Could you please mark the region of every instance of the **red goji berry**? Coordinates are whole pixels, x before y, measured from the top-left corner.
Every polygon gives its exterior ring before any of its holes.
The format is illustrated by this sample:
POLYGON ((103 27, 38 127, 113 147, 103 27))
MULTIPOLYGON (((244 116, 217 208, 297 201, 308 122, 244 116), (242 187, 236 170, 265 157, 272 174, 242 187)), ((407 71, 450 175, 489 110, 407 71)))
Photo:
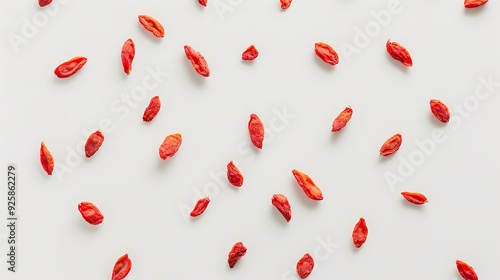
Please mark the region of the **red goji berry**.
POLYGON ((346 107, 335 119, 332 125, 332 132, 336 132, 344 128, 351 118, 353 111, 350 107, 346 107))
POLYGON ((46 172, 48 175, 52 175, 52 174, 54 167, 54 161, 52 156, 50 152, 46 146, 45 145, 43 141, 41 142, 40 155, 40 161, 43 168, 46 172))
POLYGON ((462 261, 458 260, 456 260, 456 263, 457 269, 460 274, 463 278, 465 280, 478 280, 478 277, 476 273, 472 267, 466 263, 462 261))
POLYGON ((121 256, 116 262, 113 269, 112 276, 112 280, 121 280, 125 278, 128 274, 132 268, 132 264, 131 260, 128 256, 128 254, 124 254, 126 255, 121 256))
POLYGON ((77 56, 59 65, 54 71, 55 75, 59 78, 67 78, 73 75, 78 71, 86 64, 87 60, 87 58, 77 56))
POLYGON ((442 102, 439 100, 433 99, 431 100, 430 101, 430 107, 433 114, 438 120, 444 123, 445 123, 449 122, 450 118, 450 113, 448 107, 442 102))
POLYGON ((489 1, 487 0, 465 0, 464 3, 464 7, 467 8, 475 8, 483 5, 487 3, 489 1))
POLYGON ((135 56, 135 45, 132 39, 128 39, 123 45, 122 47, 121 54, 121 58, 124 71, 128 76, 132 70, 132 63, 135 56))
POLYGON ((306 174, 294 169, 292 172, 297 182, 304 192, 308 197, 314 200, 322 200, 323 196, 321 191, 316 185, 310 177, 306 174))
POLYGON ((208 64, 205 59, 203 55, 195 50, 191 47, 185 44, 184 48, 186 56, 190 61, 192 65, 192 66, 198 74, 204 77, 209 77, 210 75, 210 70, 208 64))
POLYGON ((240 187, 242 186, 244 179, 243 175, 242 174, 238 168, 234 165, 233 161, 230 161, 227 165, 227 176, 228 180, 233 186, 240 187))
POLYGON ((388 156, 398 151, 402 143, 402 135, 398 133, 394 135, 390 138, 381 146, 380 151, 380 155, 383 156, 388 156))
POLYGON ((250 136, 251 141, 254 146, 262 150, 262 146, 265 132, 264 133, 264 128, 263 124, 260 119, 256 114, 250 114, 250 119, 248 124, 248 128, 250 136))
POLYGON ((255 46, 254 45, 250 45, 242 54, 242 60, 253 60, 257 58, 259 54, 259 53, 255 46))
POLYGON ((284 10, 289 8, 291 4, 292 0, 280 0, 281 8, 282 9, 284 10))
POLYGON ((98 151, 102 144, 104 140, 104 135, 99 131, 95 131, 97 132, 92 133, 87 140, 85 146, 85 153, 87 158, 89 158, 95 154, 98 151))
POLYGON ((152 33, 155 37, 162 38, 164 37, 164 28, 159 21, 152 17, 147 15, 139 15, 138 18, 141 25, 147 30, 152 33))
POLYGON ((206 197, 197 201, 197 202, 194 208, 190 214, 191 217, 195 217, 200 215, 205 211, 207 207, 210 202, 210 198, 206 197))
POLYGON ((358 222, 355 226, 352 235, 353 242, 356 248, 360 248, 365 242, 367 238, 368 233, 368 229, 366 225, 365 218, 361 217, 358 222))
POLYGON ((410 55, 409 51, 398 43, 396 42, 390 42, 390 40, 388 40, 386 44, 386 49, 387 51, 393 59, 400 61, 403 65, 410 67, 413 65, 411 56, 410 55))
POLYGON ((38 0, 39 5, 40 7, 44 7, 48 5, 53 1, 51 0, 38 0))
POLYGON ((166 137, 161 145, 159 149, 159 154, 161 159, 164 160, 175 155, 182 143, 182 135, 178 133, 176 134, 172 134, 166 137))
POLYGON ((287 198, 287 197, 281 194, 274 194, 272 198, 272 203, 283 216, 288 223, 291 219, 291 207, 287 198))
POLYGON ((315 54, 325 62, 333 66, 339 63, 339 57, 336 51, 329 45, 323 42, 319 42, 315 43, 315 54))
POLYGON ((312 271, 314 267, 314 260, 310 254, 306 253, 298 262, 296 266, 296 269, 297 273, 301 279, 303 279, 309 276, 312 271))
POLYGON ((207 0, 198 0, 199 4, 205 7, 206 7, 207 3, 207 0))
POLYGON ((401 195, 408 201, 414 204, 418 204, 418 205, 422 204, 427 203, 427 199, 426 196, 420 193, 412 192, 401 192, 401 195))
POLYGON ((82 216, 88 223, 93 225, 97 225, 101 224, 104 218, 103 214, 100 211, 93 203, 89 202, 82 202, 78 204, 78 209, 82 216))
POLYGON ((149 122, 153 120, 154 118, 158 113, 161 107, 161 102, 159 96, 154 96, 150 101, 149 105, 148 106, 145 110, 142 118, 144 122, 149 122))
POLYGON ((228 255, 228 263, 230 268, 233 268, 238 261, 246 254, 247 250, 247 249, 243 244, 242 242, 239 242, 235 243, 228 255))

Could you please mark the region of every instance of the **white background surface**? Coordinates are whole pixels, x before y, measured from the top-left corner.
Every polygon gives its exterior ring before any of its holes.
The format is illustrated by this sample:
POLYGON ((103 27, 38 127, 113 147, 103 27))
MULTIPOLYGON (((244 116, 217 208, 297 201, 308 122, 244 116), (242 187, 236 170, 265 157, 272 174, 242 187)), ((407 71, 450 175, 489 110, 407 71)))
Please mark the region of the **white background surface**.
MULTIPOLYGON (((482 86, 481 79, 500 81, 499 3, 492 1, 479 9, 466 11, 461 1, 399 1, 400 11, 378 30, 374 27, 366 45, 355 44, 356 27, 362 30, 375 23, 372 13, 387 10, 388 1, 294 1, 288 11, 281 11, 278 1, 246 1, 210 0, 205 9, 195 1, 64 1, 40 9, 35 1, 4 1, 1 11, 1 168, 12 162, 18 166, 18 273, 6 273, 6 263, 0 264, 2 279, 110 279, 114 262, 127 252, 134 263, 128 280, 165 279, 295 279, 295 263, 308 251, 316 259, 316 267, 308 279, 415 279, 461 280, 454 263, 458 258, 472 265, 481 279, 499 279, 500 241, 497 237, 498 212, 500 85, 491 87, 491 93, 482 86), (121 96, 129 96, 153 68, 169 74, 124 114, 121 96), (72 155, 103 120, 113 124, 101 148, 91 159, 72 155), (246 122, 252 112, 258 114, 269 132, 262 152, 250 148, 246 122), (294 181, 291 170, 295 168, 309 174, 324 193, 324 201, 310 201, 294 181), (75 76, 61 81, 52 74, 56 66, 76 55, 88 57, 88 63, 75 76), (211 76, 205 79, 195 73, 183 52, 186 43, 202 53, 211 67, 211 76), (415 65, 407 69, 389 57, 384 46, 388 39, 401 43, 410 51, 415 65), (165 136, 180 132, 184 142, 175 157, 161 162, 157 150, 165 136), (224 174, 228 161, 234 160, 246 178, 242 189, 235 189, 220 176, 222 183, 215 181, 210 174, 224 174), (81 217, 76 205, 82 201, 93 201, 106 217, 99 227, 90 226, 81 217), (316 41, 325 41, 339 52, 340 63, 332 68, 316 58, 313 48, 316 41), (121 45, 128 37, 134 39, 137 51, 130 77, 123 73, 120 58, 121 45), (444 126, 432 117, 428 103, 431 98, 442 99, 452 110, 452 122, 444 126), (157 39, 143 29, 136 17, 145 13, 158 19, 166 29, 165 39, 157 39), (377 154, 383 142, 397 132, 403 134, 403 146, 394 156, 381 159, 377 154), (292 220, 287 224, 270 202, 273 193, 284 193, 292 205, 292 220), (352 228, 362 215, 369 228, 368 241, 357 251, 351 241, 352 228), (50 178, 40 167, 38 152, 43 140, 56 160, 56 169, 50 178), (330 132, 332 120, 348 105, 355 110, 351 122, 337 135, 330 132), (151 124, 142 123, 142 113, 153 95, 160 95, 163 108, 151 124), (247 255, 230 271, 226 255, 237 240, 248 246, 247 255), (402 200, 400 191, 417 191, 426 194, 430 203, 416 208, 402 200), (212 200, 206 212, 195 220, 186 217, 197 199, 208 194, 212 200), (430 141, 435 130, 441 131, 441 139, 425 157, 416 142, 430 141), (261 51, 255 62, 241 62, 241 53, 252 43, 261 51), (398 167, 413 156, 412 172, 400 173, 398 167), (35 32, 22 34, 26 21, 39 23, 35 32), (384 177, 389 171, 403 180, 391 186, 384 177), (332 251, 314 251, 328 240, 336 245, 332 251), (26 40, 15 47, 8 39, 18 35, 26 40), (346 44, 359 48, 357 53, 345 53, 346 44), (284 110, 290 115, 285 122, 277 120, 284 110), (481 101, 473 96, 477 87, 484 96, 481 101), (466 102, 462 117, 456 110, 466 102)), ((5 225, 0 228, 0 252, 5 257, 7 232, 5 225)), ((1 217, 6 214, 6 185, 0 192, 1 217)))

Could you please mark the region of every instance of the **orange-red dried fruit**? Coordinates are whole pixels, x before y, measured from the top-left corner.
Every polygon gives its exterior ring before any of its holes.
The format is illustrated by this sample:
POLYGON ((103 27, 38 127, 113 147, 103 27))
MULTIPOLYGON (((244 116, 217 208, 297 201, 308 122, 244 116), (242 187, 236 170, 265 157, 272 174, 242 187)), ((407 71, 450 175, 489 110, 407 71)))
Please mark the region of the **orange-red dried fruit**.
POLYGON ((466 263, 462 261, 458 260, 456 260, 456 263, 457 269, 460 274, 463 278, 465 280, 478 280, 478 277, 476 273, 472 267, 466 263))
POLYGON ((161 107, 161 101, 159 97, 160 96, 156 96, 152 97, 148 106, 145 110, 142 118, 144 122, 149 122, 153 120, 156 116, 158 113, 161 107))
POLYGON ((352 237, 354 245, 356 248, 360 248, 365 242, 367 238, 368 233, 368 229, 366 225, 365 218, 361 217, 358 222, 355 226, 353 231, 352 233, 352 237))
POLYGON ((303 279, 309 276, 312 271, 314 267, 314 260, 310 254, 306 253, 298 262, 296 266, 296 269, 297 273, 301 279, 303 279))
POLYGON ((53 1, 51 0, 38 0, 39 5, 40 7, 44 7, 48 5, 53 1))
POLYGON ((323 42, 319 42, 315 43, 315 54, 325 62, 333 66, 334 65, 338 64, 339 61, 339 57, 336 51, 329 45, 323 42))
POLYGON ((207 0, 198 0, 199 4, 205 7, 207 6, 207 0))
POLYGON ((238 168, 234 165, 233 161, 230 161, 227 165, 227 176, 228 180, 233 186, 240 187, 242 186, 244 179, 243 175, 242 174, 238 168))
POLYGON ((450 113, 448 107, 442 102, 439 100, 434 99, 430 100, 430 107, 431 111, 436 118, 440 121, 444 123, 445 123, 449 122, 450 118, 450 113))
POLYGON ((87 57, 83 57, 77 56, 61 64, 54 70, 54 74, 59 78, 67 78, 73 75, 77 72, 85 65, 87 61, 87 57))
POLYGON ((139 15, 138 18, 141 25, 147 30, 152 33, 155 37, 162 38, 164 37, 164 29, 160 22, 153 18, 153 17, 146 15, 139 15))
POLYGON ((411 56, 408 50, 398 43, 396 42, 390 42, 390 40, 388 40, 386 44, 386 47, 387 51, 393 59, 400 61, 403 65, 410 67, 413 65, 411 56))
POLYGON ((262 146, 265 132, 264 133, 264 128, 263 124, 260 119, 256 114, 250 114, 250 119, 248 124, 248 128, 250 136, 251 141, 254 146, 262 150, 262 146))
POLYGON ((172 134, 166 137, 161 145, 159 149, 159 154, 161 159, 164 160, 175 155, 182 143, 182 135, 178 133, 176 134, 172 134))
POLYGON ((483 5, 487 3, 489 1, 487 0, 465 0, 464 3, 464 7, 467 8, 475 8, 483 5))
POLYGON ((122 47, 121 54, 121 58, 124 71, 128 76, 132 70, 132 63, 135 56, 135 45, 132 39, 127 39, 129 40, 126 40, 122 47))
POLYGON ((112 280, 121 280, 125 278, 128 274, 132 268, 132 264, 131 260, 128 256, 128 254, 124 254, 126 255, 121 256, 116 262, 113 269, 112 276, 112 280))
POLYGON ((228 263, 230 268, 233 268, 238 261, 246 254, 247 250, 247 249, 243 244, 242 242, 238 242, 236 243, 235 243, 230 252, 228 255, 228 263))
POLYGON ((103 214, 100 211, 93 203, 89 202, 82 202, 78 204, 78 209, 82 216, 88 223, 93 225, 97 225, 101 224, 104 218, 103 214))
POLYGON ((291 207, 287 197, 281 194, 274 194, 272 198, 272 203, 283 216, 288 223, 291 219, 291 207))
POLYGON ((414 204, 416 204, 420 205, 428 202, 426 196, 420 193, 414 192, 401 192, 401 195, 408 201, 414 204))
POLYGON ((92 133, 87 140, 85 146, 85 153, 87 158, 89 158, 95 154, 98 151, 102 144, 104 140, 104 136, 103 135, 100 131, 95 131, 97 132, 92 133))
POLYGON ((253 60, 257 58, 259 54, 259 53, 255 46, 254 45, 250 45, 242 54, 242 60, 253 60))
POLYGON ((204 77, 209 77, 210 75, 210 70, 207 62, 202 54, 191 47, 185 44, 184 48, 186 56, 190 61, 192 65, 192 66, 198 74, 204 77))
POLYGON ((280 0, 281 9, 283 9, 284 10, 289 8, 291 4, 292 0, 280 0))
POLYGON ((210 199, 207 197, 200 199, 196 204, 194 208, 190 214, 191 217, 196 217, 200 215, 205 211, 207 207, 210 202, 210 199))
POLYGON ((306 174, 294 169, 292 172, 297 182, 304 192, 308 197, 314 200, 322 200, 323 196, 321 191, 316 185, 311 178, 307 175, 306 174))
POLYGON ((353 111, 350 107, 346 107, 335 119, 332 125, 332 132, 336 132, 340 130, 345 127, 347 123, 348 123, 352 116, 353 111))
POLYGON ((52 174, 54 167, 54 160, 50 152, 43 142, 41 142, 40 155, 40 161, 43 168, 46 172, 48 175, 52 175, 52 174))
POLYGON ((390 138, 381 146, 380 151, 380 155, 383 156, 388 156, 398 151, 402 143, 402 135, 398 133, 394 135, 390 138))

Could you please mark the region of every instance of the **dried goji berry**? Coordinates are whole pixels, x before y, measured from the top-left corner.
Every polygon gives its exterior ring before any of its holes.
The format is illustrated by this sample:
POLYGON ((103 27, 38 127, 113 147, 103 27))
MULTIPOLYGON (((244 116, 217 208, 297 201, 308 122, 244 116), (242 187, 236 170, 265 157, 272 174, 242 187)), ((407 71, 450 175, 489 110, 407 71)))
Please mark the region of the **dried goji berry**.
POLYGON ((132 63, 135 56, 135 45, 132 39, 128 39, 123 45, 122 47, 121 54, 121 58, 124 71, 128 76, 132 70, 132 63))
POLYGON ((311 178, 307 175, 306 174, 294 169, 292 172, 297 182, 304 192, 308 197, 314 200, 322 200, 323 196, 321 191, 316 185, 311 178))
POLYGON ((227 165, 227 176, 228 180, 233 186, 240 187, 242 186, 244 179, 242 174, 238 168, 234 165, 233 161, 230 161, 227 165))
POLYGON ((51 0, 38 0, 39 5, 40 7, 44 7, 48 5, 53 1, 51 0))
POLYGON ((158 21, 154 18, 150 16, 146 15, 139 15, 138 18, 141 25, 147 30, 152 33, 155 37, 162 38, 164 37, 164 29, 160 22, 158 21))
POLYGON ((192 65, 196 72, 202 76, 207 77, 211 76, 210 75, 210 70, 208 64, 205 59, 203 55, 195 50, 191 47, 185 44, 184 48, 186 56, 190 61, 192 65))
POLYGON ((59 65, 54 71, 55 75, 59 78, 67 78, 73 75, 78 71, 86 64, 87 60, 87 58, 77 56, 59 65))
POLYGON ((197 201, 197 202, 194 208, 190 214, 190 216, 195 217, 201 215, 206 209, 210 201, 211 200, 207 197, 206 197, 197 201))
POLYGON ((126 255, 121 256, 116 262, 113 269, 112 276, 112 280, 121 280, 125 278, 128 274, 132 268, 132 264, 131 260, 128 256, 128 254, 124 254, 126 255))
POLYGON ((297 273, 301 279, 303 279, 309 276, 312 271, 314 267, 314 260, 310 254, 306 253, 298 262, 296 266, 296 269, 297 273))
POLYGON ((380 151, 380 155, 383 156, 388 156, 398 151, 402 143, 402 135, 398 133, 394 135, 390 138, 381 146, 380 151))
POLYGON ((82 202, 78 204, 78 209, 82 216, 88 223, 93 225, 97 225, 101 224, 104 218, 103 214, 100 211, 93 203, 89 202, 82 202))
POLYGON ((98 151, 102 144, 104 140, 104 136, 103 135, 100 131, 95 131, 97 132, 92 133, 87 140, 85 146, 85 151, 86 157, 90 158, 92 156, 98 151))
POLYGON ((487 3, 489 1, 487 0, 465 0, 464 3, 464 7, 467 8, 475 8, 483 5, 487 3))
POLYGON ((466 280, 478 280, 478 277, 476 273, 472 267, 466 263, 462 261, 458 260, 456 260, 456 263, 457 269, 461 276, 466 280))
POLYGON ((247 249, 243 244, 242 242, 239 242, 235 243, 228 255, 228 263, 230 268, 233 268, 238 261, 246 254, 247 250, 247 249))
POLYGON ((336 132, 344 128, 351 118, 353 111, 350 107, 346 107, 335 119, 332 125, 332 132, 336 132))
POLYGON ((386 44, 386 47, 387 51, 393 59, 400 61, 403 65, 410 67, 414 64, 412 64, 412 59, 408 50, 396 42, 390 42, 390 40, 388 40, 386 44))
POLYGON ((207 0, 198 0, 199 4, 205 7, 206 7, 207 3, 207 0))
POLYGON ((148 122, 152 121, 153 119, 158 113, 161 107, 161 102, 159 96, 154 96, 150 101, 149 105, 148 106, 145 110, 143 116, 143 121, 148 122))
POLYGON ((356 248, 360 248, 365 242, 367 238, 368 233, 368 229, 366 225, 365 218, 361 217, 355 226, 352 235, 353 242, 356 248))
POLYGON ((431 100, 430 101, 430 107, 433 114, 438 120, 444 123, 445 123, 449 122, 450 118, 450 113, 448 107, 442 102, 439 100, 433 99, 431 100))
POLYGON ((245 60, 253 60, 257 58, 259 54, 259 53, 255 46, 254 45, 250 45, 242 54, 242 59, 245 60))
POLYGON ((161 145, 159 149, 159 154, 161 159, 164 160, 175 155, 182 143, 182 135, 178 133, 176 134, 172 134, 166 137, 161 145))
POLYGON ((281 8, 282 9, 284 10, 289 8, 291 4, 292 0, 280 0, 281 8))
POLYGON ((408 201, 414 204, 423 204, 427 202, 427 200, 426 196, 420 193, 412 192, 401 192, 401 195, 408 201))
POLYGON ((262 146, 265 132, 264 133, 264 128, 263 124, 260 119, 256 114, 250 114, 250 119, 248 124, 248 128, 250 136, 251 141, 254 146, 262 150, 262 146))
POLYGON ((52 174, 54 167, 54 161, 52 156, 50 152, 43 142, 41 142, 40 155, 40 161, 43 168, 46 172, 48 175, 52 175, 52 174))
POLYGON ((315 54, 325 62, 333 66, 334 65, 338 64, 339 61, 339 57, 336 51, 329 45, 323 42, 319 42, 315 43, 315 54))
POLYGON ((288 200, 285 195, 279 194, 274 194, 272 198, 272 205, 274 205, 283 216, 288 223, 291 219, 291 207, 288 200))

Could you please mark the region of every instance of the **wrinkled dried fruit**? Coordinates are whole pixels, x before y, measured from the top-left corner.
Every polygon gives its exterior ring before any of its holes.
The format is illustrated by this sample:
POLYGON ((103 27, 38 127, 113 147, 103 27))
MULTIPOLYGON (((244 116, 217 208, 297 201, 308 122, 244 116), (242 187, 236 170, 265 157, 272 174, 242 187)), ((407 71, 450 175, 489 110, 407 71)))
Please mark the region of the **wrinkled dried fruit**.
POLYGON ((291 219, 291 207, 288 200, 284 195, 280 194, 274 194, 272 198, 272 205, 274 205, 283 216, 288 223, 291 219))
POLYGON ((298 262, 296 268, 297 273, 301 279, 303 279, 309 276, 312 271, 314 267, 314 260, 310 254, 306 253, 298 262))
POLYGON ((256 49, 254 45, 250 45, 242 54, 242 59, 245 60, 253 60, 257 58, 259 54, 258 50, 256 49))
POLYGON ((207 197, 200 199, 196 204, 194 208, 190 214, 191 217, 195 217, 200 215, 205 211, 207 207, 210 202, 210 199, 207 197))
POLYGON ((319 42, 315 43, 315 54, 325 62, 333 66, 334 65, 338 64, 339 61, 339 57, 336 51, 329 45, 323 42, 319 42))
POLYGON ((289 8, 291 4, 292 0, 280 0, 281 8, 282 9, 284 10, 289 8))
POLYGON ((192 66, 198 74, 204 77, 209 77, 210 75, 210 70, 208 64, 205 59, 203 55, 187 45, 185 45, 184 48, 186 56, 190 61, 192 65, 192 66))
POLYGON ((467 8, 475 8, 483 5, 487 3, 489 1, 487 0, 465 0, 464 3, 464 7, 467 8))
POLYGON ((386 44, 386 47, 387 51, 393 59, 400 61, 403 65, 410 67, 414 64, 412 64, 412 59, 408 50, 402 46, 398 43, 394 42, 390 42, 390 40, 388 40, 386 44))
POLYGON ((40 155, 40 161, 43 168, 46 172, 48 175, 52 175, 52 174, 54 167, 54 161, 52 156, 50 152, 43 142, 41 142, 40 155))
POLYGON ((161 107, 161 102, 159 96, 154 96, 150 101, 149 105, 148 106, 145 110, 143 114, 143 118, 142 118, 144 122, 149 122, 153 120, 156 116, 158 113, 161 107))
POLYGON ((53 1, 51 0, 38 0, 39 5, 40 7, 44 7, 48 5, 53 1))
POLYGON ((311 178, 307 175, 306 174, 294 169, 292 172, 297 182, 304 192, 308 197, 314 200, 322 200, 323 196, 321 191, 316 185, 311 178))
POLYGON ((254 146, 262 150, 262 146, 265 132, 264 133, 264 128, 263 124, 260 119, 256 114, 250 114, 250 119, 248 124, 248 128, 250 136, 251 141, 254 146))
POLYGON ((244 179, 242 174, 238 168, 234 165, 233 161, 230 161, 227 165, 227 176, 228 180, 233 186, 240 187, 242 186, 244 179))
POLYGON ((102 144, 104 140, 104 136, 103 135, 100 131, 95 131, 97 132, 92 133, 87 140, 85 146, 85 153, 87 158, 89 158, 95 154, 98 151, 102 144))
POLYGON ((135 56, 135 45, 132 39, 128 39, 123 45, 122 47, 121 54, 121 58, 124 71, 128 76, 132 70, 132 63, 135 56))
POLYGON ((77 72, 86 64, 87 60, 87 58, 77 56, 61 64, 54 70, 54 74, 59 78, 67 78, 73 75, 77 72))
POLYGON ((381 146, 380 151, 380 155, 383 156, 388 156, 396 152, 400 147, 402 143, 402 135, 398 133, 394 135, 390 138, 381 146))
POLYGON ((176 134, 172 134, 166 137, 161 145, 159 149, 159 154, 161 159, 164 160, 175 155, 182 143, 182 135, 178 133, 176 134))
POLYGON ((444 123, 448 123, 450 119, 450 113, 448 107, 442 102, 439 100, 434 99, 430 100, 430 107, 433 114, 438 120, 444 123))
POLYGON ((344 128, 351 118, 353 111, 350 107, 346 107, 335 119, 332 125, 332 132, 336 132, 344 128))
POLYGON ((207 6, 207 0, 198 0, 199 4, 205 7, 207 6))
POLYGON ((147 30, 152 33, 155 37, 162 38, 164 37, 164 29, 163 27, 157 20, 150 16, 146 15, 139 15, 138 18, 141 25, 147 30))
POLYGON ((368 228, 367 228, 365 220, 361 217, 357 224, 356 224, 352 233, 352 236, 353 242, 356 248, 360 248, 365 242, 367 238, 368 232, 368 228))
POLYGON ((78 209, 82 216, 88 223, 93 225, 97 225, 101 224, 104 218, 103 214, 100 211, 95 205, 90 202, 82 202, 78 204, 78 209))
POLYGON ((459 260, 456 260, 456 263, 457 269, 460 274, 463 278, 465 280, 478 280, 478 277, 474 270, 471 266, 464 262, 459 260))
POLYGON ((427 198, 423 194, 414 192, 401 192, 401 195, 408 201, 414 204, 418 204, 419 205, 423 204, 427 202, 427 198))
POLYGON ((230 268, 233 268, 238 261, 246 254, 247 250, 247 249, 243 244, 242 242, 238 242, 236 243, 235 243, 230 252, 228 255, 228 263, 230 268))
POLYGON ((121 256, 116 262, 114 266, 112 276, 112 280, 121 280, 125 278, 128 274, 132 268, 132 264, 131 260, 128 256, 128 254, 124 254, 126 255, 121 256))

